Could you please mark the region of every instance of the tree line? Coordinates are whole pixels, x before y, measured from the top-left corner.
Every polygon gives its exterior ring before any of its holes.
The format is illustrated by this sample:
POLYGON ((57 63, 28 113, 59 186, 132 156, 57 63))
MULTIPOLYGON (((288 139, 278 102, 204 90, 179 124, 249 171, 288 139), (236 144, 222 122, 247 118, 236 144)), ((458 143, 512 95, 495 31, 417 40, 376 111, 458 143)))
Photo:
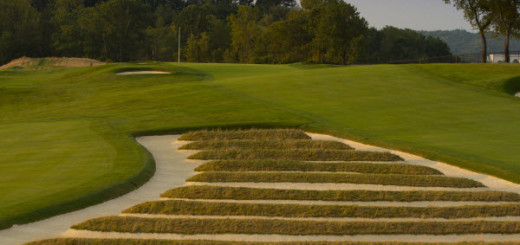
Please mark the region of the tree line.
POLYGON ((386 27, 381 30, 371 28, 355 7, 341 0, 301 0, 301 6, 292 0, 204 0, 0 0, 0 64, 22 56, 43 57, 47 56, 84 57, 116 62, 146 60, 173 61, 180 53, 182 61, 197 62, 263 63, 285 63, 302 62, 335 64, 376 63, 450 55, 448 45, 438 38, 428 37, 411 30, 386 27), (181 48, 176 47, 180 40, 181 48))
POLYGON ((504 35, 504 51, 505 57, 504 62, 509 63, 510 61, 510 55, 509 51, 510 41, 512 36, 520 37, 520 0, 442 0, 448 4, 452 4, 460 10, 463 10, 465 17, 473 27, 479 30, 480 36, 482 41, 481 62, 486 64, 487 60, 487 40, 486 33, 492 32, 496 35, 504 35))

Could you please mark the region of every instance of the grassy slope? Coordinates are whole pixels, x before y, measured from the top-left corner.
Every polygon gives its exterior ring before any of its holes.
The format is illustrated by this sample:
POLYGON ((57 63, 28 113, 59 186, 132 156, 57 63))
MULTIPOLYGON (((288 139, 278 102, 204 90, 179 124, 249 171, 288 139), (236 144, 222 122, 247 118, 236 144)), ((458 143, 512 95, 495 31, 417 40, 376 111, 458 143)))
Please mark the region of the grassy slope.
MULTIPOLYGON (((148 157, 128 136, 148 132, 182 132, 187 128, 244 125, 273 126, 301 126, 314 131, 355 138, 362 141, 419 153, 478 171, 490 173, 520 183, 520 155, 515 154, 520 144, 517 123, 520 119, 520 100, 496 91, 493 86, 479 86, 481 80, 466 70, 478 70, 479 77, 492 84, 499 84, 508 78, 520 75, 520 69, 515 66, 493 66, 471 65, 462 70, 461 65, 406 66, 371 66, 307 69, 290 66, 208 64, 184 64, 180 67, 169 64, 140 65, 124 64, 111 64, 98 67, 29 71, 0 71, 0 136, 3 140, 0 150, 0 193, 9 193, 0 197, 0 213, 0 226, 10 223, 27 221, 27 213, 55 204, 72 201, 101 189, 123 182, 144 169, 149 173, 141 175, 137 183, 144 181, 152 170, 142 168, 148 157), (114 72, 128 68, 171 70, 175 75, 117 77, 114 72), (33 189, 34 185, 40 187, 37 194, 33 189)), ((132 184, 87 199, 93 202, 112 197, 130 189, 132 184)), ((86 205, 90 202, 74 202, 53 211, 65 211, 86 205)), ((45 210, 38 218, 51 214, 51 210, 45 210)))

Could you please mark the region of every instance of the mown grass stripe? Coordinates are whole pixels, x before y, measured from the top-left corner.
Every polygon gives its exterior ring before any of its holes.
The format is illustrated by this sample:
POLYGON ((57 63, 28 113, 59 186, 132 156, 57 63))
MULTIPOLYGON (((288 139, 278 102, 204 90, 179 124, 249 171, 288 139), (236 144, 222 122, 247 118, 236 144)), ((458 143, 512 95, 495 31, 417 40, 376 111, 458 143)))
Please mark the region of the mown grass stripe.
POLYGON ((358 190, 344 191, 336 190, 326 191, 304 190, 263 189, 255 188, 227 187, 205 186, 185 186, 166 191, 160 197, 168 198, 208 199, 247 200, 300 200, 343 201, 369 202, 380 201, 410 202, 423 201, 477 201, 486 202, 509 201, 520 201, 520 195, 516 193, 491 191, 477 191, 461 192, 457 191, 453 192, 447 191, 374 191, 358 190))
POLYGON ((469 206, 447 207, 387 207, 383 206, 377 207, 349 205, 308 205, 286 204, 267 204, 233 203, 203 202, 191 201, 170 200, 166 201, 155 201, 139 204, 123 211, 125 213, 159 214, 180 215, 201 215, 224 216, 257 216, 307 218, 311 217, 350 218, 435 218, 454 219, 463 218, 486 217, 520 216, 520 204, 481 205, 469 206))
POLYGON ((337 141, 315 140, 290 140, 224 140, 200 141, 192 142, 181 147, 178 149, 193 150, 222 149, 230 149, 234 148, 243 149, 324 149, 347 150, 353 150, 353 148, 343 143, 337 141))
POLYGON ((235 219, 159 219, 114 216, 92 219, 72 227, 74 229, 80 230, 124 232, 137 233, 168 233, 191 234, 275 234, 298 235, 340 235, 385 234, 432 234, 436 235, 449 234, 480 234, 484 233, 497 234, 513 234, 520 233, 520 222, 477 221, 465 222, 355 222, 299 221, 269 220, 253 219, 249 220, 235 219))
POLYGON ((220 130, 203 130, 187 132, 180 137, 179 140, 199 141, 204 140, 232 140, 237 139, 260 140, 269 140, 292 139, 310 139, 312 138, 303 132, 303 131, 295 129, 257 129, 235 130, 220 130))
POLYGON ((208 150, 196 153, 188 157, 188 159, 211 160, 242 160, 265 159, 295 160, 302 161, 379 161, 383 162, 388 161, 402 161, 403 159, 396 155, 386 152, 359 151, 349 150, 311 150, 289 149, 282 149, 278 150, 270 149, 243 149, 239 150, 235 149, 230 149, 228 150, 208 150))
POLYGON ((468 242, 446 243, 440 243, 432 242, 434 243, 416 242, 327 242, 323 241, 317 242, 312 242, 308 241, 304 242, 246 242, 199 240, 170 240, 138 239, 98 239, 76 238, 59 238, 55 239, 50 239, 28 243, 25 245, 520 245, 520 242, 468 242))
POLYGON ((486 187, 482 184, 473 180, 461 178, 442 176, 408 175, 380 174, 355 174, 333 173, 259 173, 237 172, 204 172, 188 179, 187 182, 264 182, 275 183, 286 182, 309 183, 346 183, 365 184, 388 185, 402 186, 423 187, 439 187, 462 188, 467 188, 486 187))
POLYGON ((352 172, 361 173, 384 174, 397 174, 420 175, 443 175, 441 172, 435 169, 424 166, 396 163, 365 163, 343 162, 308 162, 284 160, 218 160, 206 163, 196 168, 195 170, 200 172, 205 171, 308 171, 337 172, 352 172))

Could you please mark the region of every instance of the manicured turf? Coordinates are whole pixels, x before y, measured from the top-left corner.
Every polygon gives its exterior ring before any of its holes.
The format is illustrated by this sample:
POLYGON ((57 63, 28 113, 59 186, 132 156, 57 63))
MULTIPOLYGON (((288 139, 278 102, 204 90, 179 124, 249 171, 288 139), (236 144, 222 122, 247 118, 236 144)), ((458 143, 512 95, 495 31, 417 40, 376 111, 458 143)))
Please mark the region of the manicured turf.
POLYGON ((327 67, 320 66, 315 69, 302 69, 298 66, 282 65, 183 64, 179 66, 172 64, 137 65, 131 64, 111 64, 97 67, 44 70, 20 70, 0 71, 0 138, 10 141, 0 146, 0 168, 13 171, 0 171, 0 194, 0 216, 0 228, 14 223, 23 222, 82 207, 92 202, 99 202, 128 191, 146 179, 152 171, 147 155, 131 139, 131 135, 186 132, 197 128, 300 127, 306 130, 331 134, 420 154, 474 170, 492 174, 520 183, 520 155, 515 154, 520 143, 518 130, 520 99, 496 91, 503 89, 507 80, 520 75, 520 69, 514 65, 426 65, 327 67), (173 71, 172 75, 150 76, 115 76, 116 72, 133 69, 173 71), (36 164, 47 171, 33 170, 36 164), (98 172, 87 176, 83 170, 98 172), (139 173, 139 181, 129 179, 139 173), (59 183, 50 180, 67 178, 59 183), (31 190, 37 185, 42 191, 31 190), (60 166, 67 166, 65 173, 60 166))
POLYGON ((367 206, 313 205, 279 204, 226 203, 171 200, 166 201, 156 201, 143 203, 135 206, 122 212, 127 213, 162 214, 175 215, 206 215, 229 216, 257 216, 280 217, 333 217, 376 218, 440 218, 451 219, 462 218, 485 217, 520 216, 520 204, 481 205, 449 207, 373 207, 367 206))
POLYGON ((430 234, 434 235, 449 234, 480 234, 484 233, 505 234, 520 233, 520 222, 501 222, 485 221, 463 222, 382 222, 378 221, 372 222, 294 221, 253 219, 249 220, 235 219, 169 219, 159 218, 155 219, 130 217, 117 217, 113 216, 92 219, 72 227, 74 229, 83 230, 140 233, 168 233, 191 234, 272 234, 303 235, 346 235, 369 234, 430 234))
POLYGON ((442 173, 435 169, 423 166, 407 164, 391 163, 387 164, 379 163, 365 163, 345 162, 339 163, 333 162, 307 162, 283 160, 247 160, 243 161, 231 160, 222 160, 220 161, 212 161, 204 164, 196 168, 195 170, 200 172, 205 171, 313 171, 336 172, 352 172, 361 173, 384 174, 397 174, 420 175, 442 175, 442 173))
POLYGON ((264 189, 233 187, 197 186, 186 186, 169 190, 161 195, 161 197, 168 198, 203 199, 219 199, 242 200, 312 200, 335 201, 363 201, 367 202, 374 201, 388 201, 403 202, 426 201, 479 201, 488 202, 503 201, 516 202, 520 201, 520 195, 515 193, 488 191, 476 191, 464 192, 458 191, 454 192, 444 191, 366 191, 362 190, 340 191, 289 190, 264 189))
POLYGON ((462 178, 439 176, 411 175, 377 174, 355 174, 333 173, 261 173, 239 172, 204 172, 188 179, 187 182, 265 182, 269 183, 276 182, 281 183, 285 182, 308 183, 345 183, 368 184, 406 186, 425 187, 444 187, 463 188, 486 187, 479 182, 473 180, 462 178))
POLYGON ((439 243, 431 243, 415 242, 411 243, 399 242, 243 242, 221 241, 183 240, 175 240, 171 241, 165 240, 154 240, 120 239, 95 239, 73 238, 64 238, 60 239, 52 239, 29 243, 26 245, 520 245, 520 242, 492 242, 490 243, 480 242, 439 243))
POLYGON ((299 160, 304 161, 402 161, 403 159, 396 155, 386 152, 361 151, 347 150, 318 150, 314 149, 310 150, 298 149, 282 149, 278 150, 270 149, 229 149, 227 150, 208 150, 199 152, 188 157, 190 159, 213 160, 226 160, 231 159, 242 160, 265 159, 299 160))
POLYGON ((178 149, 227 149, 231 148, 248 149, 293 149, 291 148, 300 149, 328 149, 345 150, 349 150, 354 149, 347 145, 337 141, 308 140, 224 140, 226 141, 221 140, 219 141, 198 141, 187 144, 178 149))

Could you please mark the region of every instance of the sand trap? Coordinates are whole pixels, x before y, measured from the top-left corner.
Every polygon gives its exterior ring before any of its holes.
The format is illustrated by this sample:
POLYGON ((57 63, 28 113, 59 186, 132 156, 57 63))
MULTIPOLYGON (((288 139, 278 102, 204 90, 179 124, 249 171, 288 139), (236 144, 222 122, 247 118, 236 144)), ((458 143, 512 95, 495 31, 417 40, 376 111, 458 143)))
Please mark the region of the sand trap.
POLYGON ((171 72, 161 71, 127 71, 129 72, 124 72, 116 73, 116 75, 151 75, 158 75, 171 74, 171 72))
POLYGON ((70 229, 60 237, 106 238, 148 239, 181 240, 205 240, 228 241, 261 241, 278 242, 301 241, 362 241, 385 242, 415 242, 420 241, 439 242, 490 241, 502 242, 507 241, 520 241, 520 234, 510 234, 505 235, 499 234, 474 234, 452 235, 444 235, 440 236, 436 235, 370 235, 340 236, 318 235, 314 236, 304 235, 300 236, 290 235, 277 235, 223 234, 201 234, 195 235, 175 234, 135 233, 101 232, 74 230, 70 229))
POLYGON ((0 231, 0 245, 17 245, 32 241, 55 237, 68 230, 71 226, 92 218, 111 215, 118 215, 125 209, 148 200, 159 200, 160 194, 169 189, 184 185, 186 179, 196 174, 193 170, 197 165, 186 162, 186 155, 180 153, 176 151, 178 146, 172 144, 181 135, 172 135, 170 136, 160 136, 140 137, 136 140, 148 149, 152 154, 156 162, 156 174, 145 184, 138 189, 123 196, 97 205, 73 212, 57 216, 44 220, 24 225, 15 226, 9 229, 0 231))
POLYGON ((520 92, 518 92, 514 95, 517 97, 520 97, 520 92))

